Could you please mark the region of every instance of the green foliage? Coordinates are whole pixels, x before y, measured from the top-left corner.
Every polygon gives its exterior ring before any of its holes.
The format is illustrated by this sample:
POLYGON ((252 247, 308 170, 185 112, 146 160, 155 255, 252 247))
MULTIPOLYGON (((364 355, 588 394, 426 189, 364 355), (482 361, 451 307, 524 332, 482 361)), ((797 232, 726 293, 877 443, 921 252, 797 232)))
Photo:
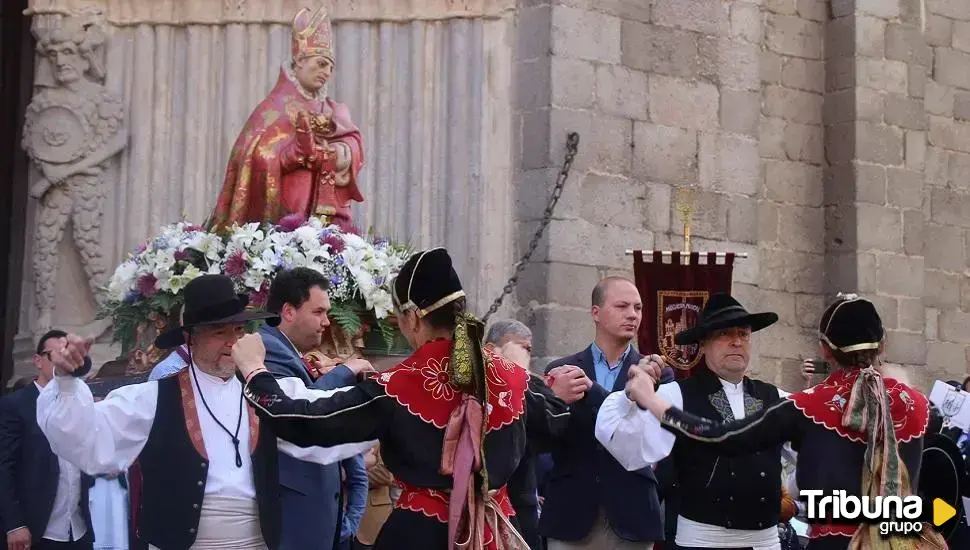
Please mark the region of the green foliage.
POLYGON ((377 319, 377 327, 382 337, 388 353, 393 349, 396 342, 399 331, 396 327, 387 321, 387 319, 377 319))
POLYGON ((362 313, 366 312, 363 306, 357 301, 333 303, 332 308, 329 313, 329 317, 337 323, 347 334, 352 335, 357 334, 363 326, 362 313))

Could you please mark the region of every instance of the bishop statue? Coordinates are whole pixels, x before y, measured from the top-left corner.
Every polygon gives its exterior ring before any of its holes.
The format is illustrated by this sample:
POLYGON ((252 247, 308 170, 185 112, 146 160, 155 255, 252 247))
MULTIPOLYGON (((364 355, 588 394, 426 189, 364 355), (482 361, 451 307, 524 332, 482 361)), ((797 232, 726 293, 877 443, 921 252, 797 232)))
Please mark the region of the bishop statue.
POLYGON ((329 16, 324 6, 315 10, 303 9, 293 18, 291 60, 281 68, 277 83, 268 96, 252 112, 232 149, 223 186, 208 225, 215 230, 250 222, 275 222, 285 216, 324 217, 331 223, 342 225, 351 223, 351 201, 364 201, 358 187, 358 175, 364 160, 360 131, 352 121, 347 106, 326 97, 326 85, 334 71, 334 50, 329 16))

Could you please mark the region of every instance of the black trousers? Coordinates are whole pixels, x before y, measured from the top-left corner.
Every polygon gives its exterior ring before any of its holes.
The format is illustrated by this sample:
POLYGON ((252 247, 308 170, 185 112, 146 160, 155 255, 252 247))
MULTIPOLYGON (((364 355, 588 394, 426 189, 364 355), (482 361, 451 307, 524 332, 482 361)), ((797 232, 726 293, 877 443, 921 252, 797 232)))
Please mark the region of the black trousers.
POLYGON ((93 537, 90 531, 83 537, 77 541, 67 542, 63 542, 53 541, 42 538, 31 544, 31 550, 93 550, 93 537))

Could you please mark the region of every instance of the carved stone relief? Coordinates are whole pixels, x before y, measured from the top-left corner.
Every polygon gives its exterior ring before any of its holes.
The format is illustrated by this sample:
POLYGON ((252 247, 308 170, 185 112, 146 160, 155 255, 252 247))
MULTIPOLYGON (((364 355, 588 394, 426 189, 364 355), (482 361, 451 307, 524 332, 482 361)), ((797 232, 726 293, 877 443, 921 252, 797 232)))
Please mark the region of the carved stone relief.
POLYGON ((497 18, 516 9, 516 0, 30 0, 26 15, 76 13, 80 10, 97 10, 105 14, 106 21, 115 26, 147 24, 188 25, 197 24, 264 23, 290 25, 294 13, 305 7, 315 7, 324 3, 329 4, 332 21, 399 21, 444 20, 460 17, 471 18, 497 18))
POLYGON ((52 82, 39 84, 26 111, 22 146, 43 176, 32 185, 29 191, 31 198, 38 201, 32 263, 35 286, 35 304, 39 315, 37 329, 42 331, 51 327, 57 277, 61 256, 58 250, 67 228, 71 226, 71 240, 76 248, 93 295, 97 299, 100 287, 104 284, 107 269, 101 250, 101 230, 105 192, 103 177, 109 161, 125 148, 128 139, 121 98, 103 88, 105 73, 101 60, 106 34, 98 23, 86 18, 66 17, 55 25, 34 31, 39 57, 50 64, 52 82))

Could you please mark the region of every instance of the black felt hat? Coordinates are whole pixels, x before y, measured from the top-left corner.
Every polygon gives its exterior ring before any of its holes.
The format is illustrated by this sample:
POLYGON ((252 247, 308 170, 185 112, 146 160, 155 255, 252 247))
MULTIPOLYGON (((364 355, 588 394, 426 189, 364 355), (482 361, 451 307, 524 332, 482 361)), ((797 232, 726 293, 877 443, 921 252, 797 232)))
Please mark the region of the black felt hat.
POLYGON ((771 312, 749 313, 736 299, 725 293, 715 293, 711 295, 700 314, 696 325, 676 334, 674 340, 676 345, 686 345, 699 342, 714 331, 732 327, 750 327, 752 332, 760 330, 769 326, 778 320, 778 314, 771 312))
POLYGON ((271 326, 277 325, 280 319, 277 314, 260 311, 246 311, 250 298, 244 294, 237 294, 232 281, 229 277, 219 274, 199 276, 188 283, 184 290, 184 309, 181 325, 159 335, 155 341, 155 346, 160 349, 174 348, 185 343, 183 330, 193 327, 224 324, 243 324, 253 320, 265 319, 271 326))
POLYGON ((419 317, 423 317, 435 310, 445 305, 465 296, 461 283, 449 254, 444 248, 435 248, 416 253, 411 256, 403 266, 393 284, 393 297, 395 305, 400 311, 415 310, 419 317))
POLYGON ((822 316, 819 327, 819 338, 832 348, 845 353, 863 350, 879 349, 884 337, 884 328, 880 317, 874 305, 869 301, 854 294, 844 294, 840 293, 836 301, 831 304, 825 311, 822 316))

